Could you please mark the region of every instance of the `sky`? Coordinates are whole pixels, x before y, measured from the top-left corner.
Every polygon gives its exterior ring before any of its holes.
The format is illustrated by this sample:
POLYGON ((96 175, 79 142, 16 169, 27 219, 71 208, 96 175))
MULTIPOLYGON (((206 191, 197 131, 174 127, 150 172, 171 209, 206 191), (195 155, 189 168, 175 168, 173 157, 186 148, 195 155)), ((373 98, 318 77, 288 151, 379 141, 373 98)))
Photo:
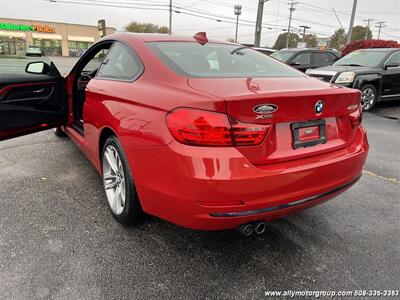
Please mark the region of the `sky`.
MULTIPOLYGON (((115 27, 118 31, 122 31, 125 25, 132 21, 154 23, 159 25, 168 26, 169 20, 169 0, 51 0, 11 0, 0 0, 0 18, 13 18, 92 25, 97 25, 97 19, 105 19, 107 26, 115 27)), ((242 13, 239 18, 238 41, 242 43, 253 43, 258 0, 173 0, 173 9, 172 32, 178 35, 191 36, 199 31, 206 31, 209 38, 223 40, 234 38, 236 17, 234 13, 234 5, 242 5, 242 13)), ((296 4, 291 27, 299 32, 301 25, 311 26, 306 33, 313 33, 320 37, 330 37, 334 31, 342 26, 347 30, 349 26, 353 0, 295 0, 296 4), (333 8, 338 16, 335 16, 333 8)), ((385 26, 381 32, 381 38, 400 41, 400 0, 358 0, 355 25, 366 25, 365 19, 375 19, 370 23, 374 39, 378 34, 378 30, 375 26, 377 21, 386 21, 385 26)), ((261 45, 272 47, 278 35, 288 26, 289 14, 289 0, 268 0, 264 5, 263 24, 261 45)))

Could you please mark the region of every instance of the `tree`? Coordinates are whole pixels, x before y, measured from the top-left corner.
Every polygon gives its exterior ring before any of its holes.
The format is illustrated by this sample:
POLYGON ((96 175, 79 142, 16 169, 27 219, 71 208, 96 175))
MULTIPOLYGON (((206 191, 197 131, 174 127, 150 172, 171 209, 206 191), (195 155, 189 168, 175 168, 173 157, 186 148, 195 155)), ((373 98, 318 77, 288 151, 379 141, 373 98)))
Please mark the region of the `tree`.
POLYGON ((306 44, 306 47, 310 48, 317 47, 317 39, 316 35, 312 34, 306 34, 304 40, 306 44))
MULTIPOLYGON (((343 29, 337 29, 333 35, 332 34, 331 40, 330 47, 340 50, 344 48, 346 45, 347 36, 345 30, 343 29)), ((371 30, 367 27, 366 27, 358 25, 353 28, 352 36, 351 40, 352 42, 360 40, 364 40, 367 32, 367 40, 372 39, 372 34, 371 30)))
POLYGON ((164 26, 160 26, 155 24, 149 23, 130 22, 132 23, 130 23, 124 27, 125 31, 129 32, 142 33, 169 33, 169 31, 168 27, 164 26))
POLYGON ((376 48, 399 48, 400 44, 395 41, 391 40, 375 40, 369 39, 371 40, 363 40, 355 41, 349 44, 343 49, 342 54, 345 55, 355 50, 361 49, 376 48))
MULTIPOLYGON (((281 33, 278 37, 273 48, 278 50, 282 49, 286 47, 286 42, 288 33, 286 31, 285 33, 281 33)), ((300 39, 299 35, 296 33, 290 33, 289 44, 289 48, 293 48, 297 47, 297 45, 300 39)))
POLYGON ((340 50, 344 48, 346 45, 346 38, 347 40, 346 34, 344 29, 337 29, 331 38, 330 47, 333 48, 340 50))
POLYGON ((353 29, 351 41, 365 40, 366 33, 367 31, 367 39, 371 39, 372 38, 372 34, 371 30, 367 27, 361 26, 362 25, 358 25, 353 28, 353 29))

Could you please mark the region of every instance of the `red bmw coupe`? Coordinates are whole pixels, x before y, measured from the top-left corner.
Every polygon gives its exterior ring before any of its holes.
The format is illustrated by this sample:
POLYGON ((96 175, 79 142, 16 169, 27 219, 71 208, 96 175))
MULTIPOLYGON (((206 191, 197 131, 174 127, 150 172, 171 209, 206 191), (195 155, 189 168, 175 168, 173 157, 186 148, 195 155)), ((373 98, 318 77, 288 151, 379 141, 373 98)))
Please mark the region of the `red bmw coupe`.
POLYGON ((102 176, 109 208, 116 220, 124 224, 134 223, 143 211, 187 228, 206 230, 218 230, 238 227, 247 236, 254 231, 259 234, 265 230, 265 222, 317 205, 345 191, 360 178, 369 148, 365 131, 361 125, 360 92, 314 79, 276 60, 247 47, 225 42, 209 41, 204 33, 197 34, 192 38, 171 37, 162 35, 137 35, 126 33, 111 35, 94 44, 80 59, 66 78, 62 77, 54 65, 38 61, 28 63, 25 74, 0 74, 0 140, 15 137, 55 127, 57 135, 67 134, 80 148, 102 176))

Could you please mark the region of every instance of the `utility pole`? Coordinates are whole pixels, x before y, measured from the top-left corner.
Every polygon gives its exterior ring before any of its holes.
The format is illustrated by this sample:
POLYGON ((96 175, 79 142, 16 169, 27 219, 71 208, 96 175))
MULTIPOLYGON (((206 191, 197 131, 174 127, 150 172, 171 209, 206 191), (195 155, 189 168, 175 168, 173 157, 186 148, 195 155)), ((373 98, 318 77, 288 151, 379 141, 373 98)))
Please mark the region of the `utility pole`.
POLYGON ((266 2, 270 0, 259 0, 258 7, 256 24, 255 31, 254 47, 259 47, 260 45, 261 37, 262 23, 264 4, 266 2))
POLYGON ((367 40, 368 36, 368 33, 370 29, 370 23, 375 19, 369 18, 368 19, 364 19, 364 22, 367 22, 366 31, 365 35, 364 40, 367 40))
POLYGON ((173 34, 172 33, 172 0, 170 0, 169 7, 169 35, 173 34))
POLYGON ((290 12, 288 28, 287 33, 286 48, 289 48, 290 33, 292 16, 293 11, 295 11, 294 5, 298 4, 300 2, 294 2, 294 0, 291 0, 291 2, 287 4, 291 5, 290 6, 289 10, 290 12))
POLYGON ((303 34, 302 32, 303 42, 305 42, 305 36, 306 30, 311 28, 311 27, 304 25, 302 25, 298 27, 303 28, 303 34))
POLYGON ((347 43, 348 45, 351 41, 353 28, 355 15, 357 6, 357 0, 353 0, 353 5, 351 18, 348 32, 347 37, 347 43))
POLYGON ((381 22, 377 22, 375 27, 379 28, 378 29, 378 35, 377 39, 380 39, 381 30, 384 26, 385 27, 387 26, 385 25, 386 21, 379 21, 381 22))
POLYGON ((238 29, 239 16, 241 15, 242 6, 240 5, 235 5, 234 8, 234 12, 237 18, 236 23, 236 28, 235 39, 235 43, 237 43, 238 29))

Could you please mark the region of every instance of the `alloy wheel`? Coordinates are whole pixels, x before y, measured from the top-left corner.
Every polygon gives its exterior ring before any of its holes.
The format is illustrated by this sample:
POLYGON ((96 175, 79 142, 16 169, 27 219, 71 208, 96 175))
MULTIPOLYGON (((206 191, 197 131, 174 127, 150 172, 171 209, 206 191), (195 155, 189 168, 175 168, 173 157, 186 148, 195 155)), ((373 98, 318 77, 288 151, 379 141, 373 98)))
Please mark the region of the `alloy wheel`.
POLYGON ((374 104, 376 98, 375 91, 371 88, 368 87, 362 91, 362 106, 364 110, 369 110, 374 104))
POLYGON ((109 205, 112 211, 116 215, 120 215, 124 210, 125 206, 126 194, 126 190, 125 175, 124 168, 117 150, 113 145, 108 145, 105 149, 103 155, 103 179, 104 187, 109 205))

